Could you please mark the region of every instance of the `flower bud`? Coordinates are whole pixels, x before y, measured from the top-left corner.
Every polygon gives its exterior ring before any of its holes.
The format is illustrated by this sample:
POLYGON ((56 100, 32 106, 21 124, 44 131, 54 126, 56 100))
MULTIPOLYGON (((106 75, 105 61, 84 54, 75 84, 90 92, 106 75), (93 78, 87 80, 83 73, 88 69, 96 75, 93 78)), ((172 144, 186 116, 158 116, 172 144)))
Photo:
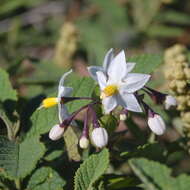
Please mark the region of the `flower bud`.
POLYGON ((89 141, 87 137, 83 136, 80 138, 79 144, 80 148, 84 149, 88 148, 89 144, 89 141))
POLYGON ((169 95, 167 95, 165 99, 165 103, 164 101, 165 105, 165 109, 168 109, 172 106, 176 106, 177 105, 177 101, 176 100, 173 96, 169 95))
POLYGON ((107 145, 108 141, 108 135, 106 129, 101 127, 97 127, 99 128, 95 128, 92 132, 91 137, 93 142, 96 147, 101 148, 102 148, 107 145))
POLYGON ((50 139, 55 141, 56 140, 60 139, 63 135, 64 131, 64 129, 62 126, 61 128, 59 124, 55 125, 51 128, 51 129, 49 133, 49 137, 50 139))
POLYGON ((123 109, 120 114, 120 119, 121 121, 125 121, 127 118, 128 114, 128 110, 127 109, 123 109))
POLYGON ((126 114, 122 113, 121 115, 120 113, 120 121, 125 121, 127 118, 126 114))
POLYGON ((153 116, 149 116, 148 121, 148 125, 154 134, 155 133, 157 135, 161 135, 165 132, 166 128, 165 123, 161 116, 157 114, 153 114, 153 116))

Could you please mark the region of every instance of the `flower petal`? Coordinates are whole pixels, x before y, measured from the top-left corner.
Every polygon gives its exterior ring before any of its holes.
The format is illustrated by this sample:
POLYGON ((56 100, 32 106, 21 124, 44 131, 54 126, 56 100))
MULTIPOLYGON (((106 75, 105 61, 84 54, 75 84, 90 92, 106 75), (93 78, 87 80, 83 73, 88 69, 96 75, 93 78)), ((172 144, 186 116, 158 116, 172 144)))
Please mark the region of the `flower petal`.
POLYGON ((68 87, 60 86, 59 89, 58 94, 58 98, 65 97, 71 96, 69 95, 72 93, 73 89, 72 87, 68 87))
POLYGON ((123 77, 125 77, 127 73, 127 69, 126 64, 125 55, 124 51, 121 51, 111 62, 108 68, 108 69, 107 73, 109 77, 112 81, 112 82, 116 82, 120 81, 123 77))
POLYGON ((106 84, 106 77, 103 72, 99 71, 95 74, 97 74, 97 77, 100 88, 102 90, 105 88, 106 84))
POLYGON ((117 105, 117 100, 115 96, 111 96, 104 98, 102 101, 102 103, 104 107, 105 114, 109 114, 117 105))
POLYGON ((112 48, 106 53, 103 64, 104 71, 108 71, 107 70, 110 64, 114 57, 113 50, 113 48, 112 48))
POLYGON ((69 116, 68 110, 67 109, 65 105, 60 103, 58 103, 58 114, 59 122, 62 123, 64 119, 68 118, 69 116))
POLYGON ((89 66, 91 67, 87 67, 88 71, 90 75, 94 80, 98 82, 97 76, 97 72, 100 71, 104 72, 104 68, 99 66, 89 66))
POLYGON ((127 62, 126 67, 127 65, 127 73, 131 72, 135 66, 137 64, 132 62, 127 62))
POLYGON ((117 96, 118 103, 123 107, 128 110, 130 111, 137 112, 142 112, 142 110, 139 103, 138 102, 136 98, 133 94, 129 94, 122 92, 120 92, 117 96))
POLYGON ((131 73, 130 72, 124 80, 126 82, 121 86, 122 90, 128 93, 133 93, 138 90, 142 88, 148 81, 150 79, 151 75, 145 74, 131 73))
POLYGON ((64 86, 64 82, 66 77, 72 72, 72 68, 71 70, 65 73, 64 73, 59 82, 58 90, 58 92, 61 87, 62 86, 64 86))

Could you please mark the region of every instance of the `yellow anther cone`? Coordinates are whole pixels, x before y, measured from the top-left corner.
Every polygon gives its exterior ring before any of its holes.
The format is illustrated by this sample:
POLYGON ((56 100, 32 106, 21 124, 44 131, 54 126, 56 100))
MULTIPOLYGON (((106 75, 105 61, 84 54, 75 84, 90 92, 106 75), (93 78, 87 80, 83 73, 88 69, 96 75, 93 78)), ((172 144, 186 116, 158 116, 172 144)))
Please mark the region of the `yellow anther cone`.
POLYGON ((51 98, 47 98, 42 101, 42 107, 47 108, 51 107, 57 104, 58 102, 58 98, 54 97, 49 97, 51 98))
POLYGON ((109 85, 105 87, 101 94, 100 98, 102 99, 106 97, 111 96, 117 93, 118 91, 118 87, 115 85, 109 85))

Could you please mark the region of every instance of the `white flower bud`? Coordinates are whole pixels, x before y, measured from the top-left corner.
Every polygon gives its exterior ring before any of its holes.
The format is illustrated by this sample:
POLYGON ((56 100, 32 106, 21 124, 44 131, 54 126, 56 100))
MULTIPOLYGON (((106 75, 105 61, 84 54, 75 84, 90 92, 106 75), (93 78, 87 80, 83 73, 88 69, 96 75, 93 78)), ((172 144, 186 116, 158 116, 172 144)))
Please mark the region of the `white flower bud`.
POLYGON ((91 135, 92 139, 93 142, 96 147, 101 148, 102 148, 107 145, 108 141, 108 135, 106 129, 101 127, 97 127, 99 128, 96 128, 93 130, 91 135))
POLYGON ((126 114, 120 114, 120 121, 125 121, 127 118, 126 114))
POLYGON ((49 133, 49 138, 52 140, 56 140, 60 139, 63 135, 64 131, 64 129, 62 126, 61 128, 59 124, 56 125, 54 125, 51 129, 49 133))
POLYGON ((84 136, 83 135, 80 139, 79 144, 80 148, 84 149, 88 148, 89 144, 89 140, 84 136))
POLYGON ((157 114, 156 115, 155 113, 153 117, 149 117, 148 120, 148 125, 153 132, 154 133, 157 135, 161 135, 165 132, 166 128, 165 123, 161 116, 157 114))
POLYGON ((169 95, 167 95, 164 103, 165 103, 165 109, 168 109, 172 106, 176 106, 177 105, 177 101, 176 100, 173 96, 169 95))

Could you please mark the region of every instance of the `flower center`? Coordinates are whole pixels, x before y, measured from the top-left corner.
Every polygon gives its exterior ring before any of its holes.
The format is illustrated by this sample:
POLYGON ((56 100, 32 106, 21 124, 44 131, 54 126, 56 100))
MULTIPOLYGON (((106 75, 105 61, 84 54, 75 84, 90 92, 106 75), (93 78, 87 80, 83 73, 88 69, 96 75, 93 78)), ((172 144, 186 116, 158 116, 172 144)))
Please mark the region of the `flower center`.
POLYGON ((109 85, 105 87, 101 94, 100 98, 102 99, 106 97, 111 96, 117 93, 118 93, 118 86, 116 85, 109 85))
POLYGON ((54 97, 49 97, 51 98, 47 98, 43 100, 42 105, 44 108, 52 107, 53 106, 57 104, 58 102, 58 98, 54 97))

